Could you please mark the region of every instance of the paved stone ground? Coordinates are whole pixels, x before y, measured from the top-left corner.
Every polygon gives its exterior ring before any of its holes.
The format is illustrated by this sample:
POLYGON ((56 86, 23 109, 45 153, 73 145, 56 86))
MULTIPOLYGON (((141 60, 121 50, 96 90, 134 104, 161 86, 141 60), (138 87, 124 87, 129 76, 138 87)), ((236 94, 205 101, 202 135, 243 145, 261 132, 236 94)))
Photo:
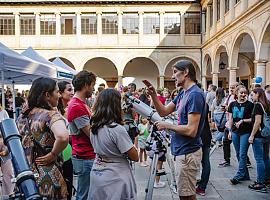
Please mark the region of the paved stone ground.
MULTIPOLYGON (((249 150, 249 156, 251 160, 252 164, 252 168, 248 170, 250 171, 251 181, 245 181, 240 184, 236 185, 230 185, 229 179, 233 177, 237 170, 237 166, 238 166, 233 147, 232 145, 232 159, 230 167, 223 168, 219 168, 218 165, 222 160, 223 156, 222 148, 217 148, 210 158, 211 162, 211 171, 210 180, 206 192, 206 196, 203 197, 198 195, 196 197, 200 200, 250 200, 270 200, 270 190, 266 193, 261 193, 252 191, 248 189, 248 185, 256 180, 256 165, 251 147, 249 150)), ((178 196, 171 192, 169 188, 170 176, 170 172, 166 163, 165 165, 165 170, 168 172, 166 176, 161 177, 161 180, 167 182, 166 188, 154 189, 153 200, 170 200, 179 199, 178 196)), ((149 175, 149 168, 141 167, 138 165, 136 165, 135 170, 135 175, 137 183, 138 191, 138 199, 143 200, 145 196, 145 192, 144 191, 147 184, 147 180, 149 175)))

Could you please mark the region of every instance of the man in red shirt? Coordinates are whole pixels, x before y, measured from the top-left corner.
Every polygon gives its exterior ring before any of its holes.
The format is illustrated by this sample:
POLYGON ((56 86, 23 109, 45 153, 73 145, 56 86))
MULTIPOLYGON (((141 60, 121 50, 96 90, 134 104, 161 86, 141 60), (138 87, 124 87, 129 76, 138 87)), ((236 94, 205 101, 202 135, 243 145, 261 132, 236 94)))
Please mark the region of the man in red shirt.
POLYGON ((72 160, 74 171, 74 173, 78 175, 77 193, 76 200, 86 200, 88 196, 88 192, 90 183, 90 174, 93 163, 95 156, 94 150, 90 142, 90 123, 91 113, 86 103, 86 99, 90 97, 94 91, 94 87, 96 80, 96 75, 91 72, 86 71, 82 71, 73 77, 72 83, 74 87, 75 93, 74 97, 70 101, 68 107, 67 116, 71 135, 72 145, 72 160))

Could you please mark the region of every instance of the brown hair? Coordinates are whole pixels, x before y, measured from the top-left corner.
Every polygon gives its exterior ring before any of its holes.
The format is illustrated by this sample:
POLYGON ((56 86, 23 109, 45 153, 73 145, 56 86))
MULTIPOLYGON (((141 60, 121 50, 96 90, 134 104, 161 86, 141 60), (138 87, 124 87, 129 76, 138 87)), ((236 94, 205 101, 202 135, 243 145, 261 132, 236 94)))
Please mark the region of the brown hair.
POLYGON ((258 98, 258 102, 260 102, 263 106, 265 110, 269 115, 270 111, 270 104, 267 98, 263 89, 261 88, 256 88, 252 91, 256 94, 258 93, 259 94, 258 98))

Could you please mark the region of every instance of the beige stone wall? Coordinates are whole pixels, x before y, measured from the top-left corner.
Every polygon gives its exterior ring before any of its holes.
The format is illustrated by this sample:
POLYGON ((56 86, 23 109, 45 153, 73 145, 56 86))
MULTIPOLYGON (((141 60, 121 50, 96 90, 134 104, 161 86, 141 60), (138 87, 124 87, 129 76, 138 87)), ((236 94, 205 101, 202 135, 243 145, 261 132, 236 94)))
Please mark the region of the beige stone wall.
MULTIPOLYGON (((253 82, 252 78, 257 75, 263 76, 265 81, 262 85, 270 83, 269 67, 270 57, 269 51, 270 45, 270 1, 264 0, 242 0, 232 7, 235 8, 224 15, 225 22, 223 27, 221 27, 218 21, 216 28, 212 27, 210 30, 210 37, 206 38, 202 46, 203 56, 203 68, 202 72, 204 76, 208 77, 207 70, 218 74, 217 76, 224 77, 225 72, 220 73, 219 65, 220 61, 219 57, 220 53, 226 52, 228 56, 228 60, 226 64, 227 72, 226 76, 227 80, 227 87, 230 81, 231 82, 235 81, 237 77, 247 78, 250 84, 253 82), (210 56, 212 68, 211 69, 207 69, 206 61, 210 56), (239 52, 244 53, 247 57, 239 56, 239 52)), ((212 2, 205 0, 207 1, 203 1, 203 9, 206 9, 207 5, 212 2)), ((215 77, 213 77, 213 82, 215 77)))

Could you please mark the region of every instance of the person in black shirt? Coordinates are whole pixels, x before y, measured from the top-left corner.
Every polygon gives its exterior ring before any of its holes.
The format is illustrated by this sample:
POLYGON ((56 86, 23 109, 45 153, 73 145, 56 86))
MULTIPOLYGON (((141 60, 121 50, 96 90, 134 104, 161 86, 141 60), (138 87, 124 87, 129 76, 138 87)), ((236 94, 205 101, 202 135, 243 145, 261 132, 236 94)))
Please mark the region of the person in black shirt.
POLYGON ((270 186, 270 170, 269 147, 269 141, 262 137, 260 130, 260 128, 263 129, 264 127, 263 121, 264 111, 266 112, 269 117, 270 115, 270 104, 266 97, 264 90, 260 88, 257 88, 253 90, 254 93, 253 98, 254 104, 255 102, 254 108, 252 114, 252 124, 254 124, 251 134, 249 138, 249 143, 252 144, 254 156, 256 161, 257 167, 257 179, 254 183, 254 184, 249 185, 249 188, 253 190, 263 192, 267 192, 267 186, 270 186))
POLYGON ((253 103, 247 100, 248 92, 244 85, 239 85, 236 90, 237 97, 236 101, 230 103, 228 110, 229 116, 229 139, 232 139, 233 144, 235 149, 237 158, 239 162, 238 170, 235 176, 230 180, 233 185, 240 183, 239 181, 250 180, 250 178, 247 166, 247 154, 249 146, 248 139, 252 130, 251 118, 251 114, 253 109, 253 103))

